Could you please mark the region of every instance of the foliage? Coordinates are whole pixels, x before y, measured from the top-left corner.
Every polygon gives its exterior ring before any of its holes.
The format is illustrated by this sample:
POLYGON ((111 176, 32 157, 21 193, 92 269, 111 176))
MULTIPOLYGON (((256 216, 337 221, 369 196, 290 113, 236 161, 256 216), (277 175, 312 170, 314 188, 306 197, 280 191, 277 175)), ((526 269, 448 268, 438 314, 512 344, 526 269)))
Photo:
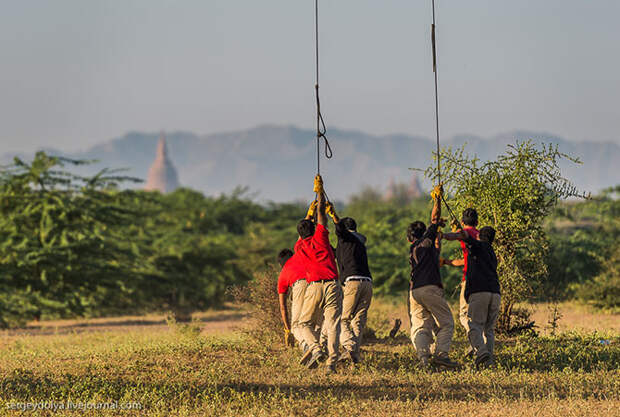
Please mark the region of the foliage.
MULTIPOLYGON (((509 329, 512 309, 516 303, 531 295, 534 288, 549 275, 545 261, 549 246, 543 223, 561 198, 580 196, 577 190, 560 173, 559 162, 563 159, 578 161, 560 152, 556 146, 550 145, 537 147, 530 141, 509 145, 505 154, 501 155, 494 161, 482 162, 477 158, 467 156, 462 149, 458 150, 444 149, 441 154, 444 187, 449 197, 449 203, 456 214, 469 207, 477 208, 481 226, 492 225, 497 231, 494 247, 499 261, 498 270, 502 287, 502 309, 499 322, 500 328, 509 329)), ((427 168, 426 175, 435 181, 439 178, 436 166, 427 168)))

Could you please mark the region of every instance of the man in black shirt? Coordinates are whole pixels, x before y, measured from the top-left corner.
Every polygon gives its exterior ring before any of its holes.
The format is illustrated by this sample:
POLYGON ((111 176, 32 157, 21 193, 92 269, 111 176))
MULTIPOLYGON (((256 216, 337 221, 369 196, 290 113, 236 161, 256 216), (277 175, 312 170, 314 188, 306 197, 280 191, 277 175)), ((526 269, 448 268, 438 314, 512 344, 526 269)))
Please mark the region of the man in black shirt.
POLYGON ((490 225, 481 229, 477 240, 464 231, 457 233, 459 237, 466 245, 469 252, 468 264, 465 287, 465 298, 467 302, 468 338, 475 354, 475 364, 479 367, 486 367, 494 363, 493 355, 494 347, 494 330, 501 306, 500 287, 497 271, 497 259, 492 246, 495 236, 495 231, 490 225))
POLYGON ((341 327, 340 342, 345 351, 345 358, 357 364, 360 360, 360 349, 363 330, 366 324, 368 311, 372 298, 372 279, 368 264, 367 253, 365 245, 367 237, 357 232, 357 224, 353 218, 347 217, 338 220, 336 215, 334 219, 338 241, 336 252, 340 280, 344 287, 343 306, 341 320, 341 327))
POLYGON ((452 368, 458 365, 448 357, 454 329, 454 323, 451 311, 444 297, 444 293, 439 270, 439 256, 438 231, 441 221, 441 197, 442 189, 439 185, 433 193, 434 199, 434 205, 431 217, 431 224, 427 229, 423 222, 419 221, 410 224, 407 234, 410 245, 411 281, 409 295, 409 311, 411 322, 411 338, 422 366, 427 367, 430 362, 439 365, 452 368), (431 361, 430 349, 435 334, 436 338, 435 351, 431 361))

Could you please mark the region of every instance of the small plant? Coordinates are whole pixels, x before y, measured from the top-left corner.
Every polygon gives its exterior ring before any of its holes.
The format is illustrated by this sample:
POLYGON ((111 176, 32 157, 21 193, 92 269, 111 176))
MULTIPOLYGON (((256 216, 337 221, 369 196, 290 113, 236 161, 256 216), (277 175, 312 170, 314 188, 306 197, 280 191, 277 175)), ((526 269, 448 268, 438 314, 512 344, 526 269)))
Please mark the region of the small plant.
POLYGON ((241 285, 230 288, 229 292, 234 300, 238 302, 246 305, 249 313, 249 335, 253 338, 260 340, 276 341, 282 331, 282 326, 278 300, 277 286, 278 270, 273 267, 265 272, 256 273, 253 279, 246 285, 241 285))
POLYGON ((550 318, 548 322, 548 327, 552 336, 555 336, 559 327, 559 322, 564 315, 559 311, 559 307, 556 302, 548 307, 550 314, 550 318))

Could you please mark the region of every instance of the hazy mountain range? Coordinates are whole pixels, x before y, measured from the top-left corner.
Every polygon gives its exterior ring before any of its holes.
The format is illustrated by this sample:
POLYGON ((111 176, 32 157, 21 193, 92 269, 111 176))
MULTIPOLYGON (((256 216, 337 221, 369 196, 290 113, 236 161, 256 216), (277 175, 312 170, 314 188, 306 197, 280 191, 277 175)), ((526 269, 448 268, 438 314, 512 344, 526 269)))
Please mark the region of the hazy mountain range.
MULTIPOLYGON (((178 171, 181 184, 214 195, 232 190, 237 186, 248 186, 259 200, 287 201, 312 198, 312 180, 316 170, 316 144, 314 131, 289 126, 264 125, 247 130, 201 136, 187 132, 168 132, 166 136, 170 157, 178 171)), ((435 142, 425 137, 401 135, 374 136, 358 131, 331 129, 327 132, 334 154, 333 159, 321 161, 321 171, 325 179, 326 188, 331 198, 343 200, 366 185, 385 188, 391 180, 398 182, 409 182, 413 173, 408 168, 425 168, 431 163, 435 142)), ((465 135, 442 139, 442 145, 460 146, 466 143, 466 151, 483 159, 492 159, 505 150, 507 144, 520 140, 531 139, 541 142, 558 144, 561 151, 581 159, 584 164, 578 165, 569 162, 563 163, 563 173, 583 190, 593 192, 620 183, 620 146, 610 142, 573 142, 553 135, 521 131, 516 131, 489 138, 465 135)), ((68 153, 54 149, 45 149, 48 153, 82 159, 96 159, 101 162, 86 169, 90 173, 103 167, 128 168, 127 174, 145 179, 150 165, 155 158, 158 133, 132 132, 81 152, 68 153)), ((7 153, 0 157, 0 163, 8 163, 15 154, 7 153)), ((25 159, 32 156, 21 154, 25 159)))

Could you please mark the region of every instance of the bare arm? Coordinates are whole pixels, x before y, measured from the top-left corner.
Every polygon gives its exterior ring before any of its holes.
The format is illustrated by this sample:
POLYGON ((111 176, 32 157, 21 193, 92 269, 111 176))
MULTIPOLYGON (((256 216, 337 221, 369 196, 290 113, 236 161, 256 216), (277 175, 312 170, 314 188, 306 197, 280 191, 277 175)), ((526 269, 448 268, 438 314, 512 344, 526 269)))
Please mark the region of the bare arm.
POLYGON ((462 230, 458 232, 447 233, 443 234, 443 239, 450 241, 466 239, 468 235, 466 234, 468 233, 463 230, 462 230))
POLYGON ((323 192, 321 192, 320 194, 319 192, 318 202, 317 223, 322 225, 326 227, 327 225, 327 217, 325 211, 326 205, 325 196, 323 192))
POLYGON ((464 259, 461 259, 447 260, 448 259, 444 260, 444 265, 447 265, 457 267, 464 266, 464 259))
POLYGON ((290 331, 290 325, 288 316, 288 312, 286 300, 287 294, 279 294, 279 301, 281 316, 284 326, 285 330, 290 331))
POLYGON ((439 223, 441 218, 441 198, 439 195, 438 197, 434 199, 434 203, 431 215, 431 223, 439 223))

